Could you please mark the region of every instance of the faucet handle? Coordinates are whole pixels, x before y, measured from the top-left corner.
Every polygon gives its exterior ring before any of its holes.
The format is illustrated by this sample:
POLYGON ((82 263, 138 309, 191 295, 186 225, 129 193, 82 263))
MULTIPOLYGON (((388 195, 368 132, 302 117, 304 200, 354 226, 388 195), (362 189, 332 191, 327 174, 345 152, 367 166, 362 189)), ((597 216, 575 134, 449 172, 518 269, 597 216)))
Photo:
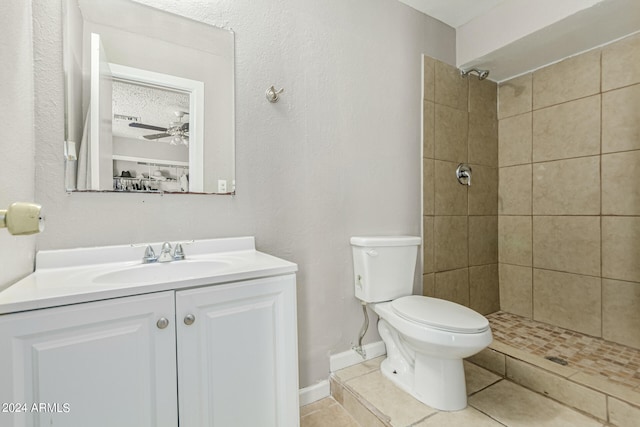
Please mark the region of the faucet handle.
POLYGON ((176 243, 173 256, 174 260, 184 260, 185 258, 185 256, 183 248, 181 243, 176 243))
POLYGON ((145 250, 142 261, 144 263, 152 263, 157 261, 158 259, 151 245, 149 244, 132 244, 129 246, 134 247, 146 247, 145 250))
POLYGON ((151 263, 157 261, 157 257, 151 245, 150 244, 146 246, 145 252, 143 258, 143 263, 151 263))
POLYGON ((176 242, 173 256, 174 260, 183 260, 186 258, 184 252, 183 245, 188 245, 194 242, 194 240, 189 240, 191 241, 177 242, 176 242))

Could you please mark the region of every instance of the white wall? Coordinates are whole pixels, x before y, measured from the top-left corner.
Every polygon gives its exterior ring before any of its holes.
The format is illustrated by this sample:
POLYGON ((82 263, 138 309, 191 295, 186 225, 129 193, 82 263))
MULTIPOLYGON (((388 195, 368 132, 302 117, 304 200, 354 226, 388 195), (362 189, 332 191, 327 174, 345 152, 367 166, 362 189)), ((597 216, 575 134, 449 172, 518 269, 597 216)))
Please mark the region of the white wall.
MULTIPOLYGON (((36 62, 36 194, 48 209, 47 231, 38 238, 38 248, 45 249, 152 241, 255 235, 258 249, 298 263, 298 307, 300 387, 328 378, 330 354, 346 350, 357 336, 362 319, 359 305, 353 296, 350 236, 366 234, 420 234, 421 212, 421 54, 425 53, 446 62, 455 63, 455 39, 454 30, 394 0, 272 0, 268 1, 234 0, 176 2, 172 0, 153 0, 189 17, 232 28, 236 34, 236 196, 108 194, 65 194, 62 167, 63 123, 64 119, 59 9, 58 1, 34 0, 36 62), (278 105, 266 102, 264 92, 271 84, 286 88, 278 105)), ((374 326, 365 341, 378 339, 374 326)))
MULTIPOLYGON (((0 5, 0 56, 4 64, 0 68, 0 117, 3 123, 0 127, 0 197, 0 209, 6 209, 11 203, 19 201, 34 201, 34 144, 33 121, 33 61, 31 37, 31 4, 27 1, 8 1, 0 5)), ((35 236, 11 236, 6 229, 0 229, 0 290, 30 273, 33 268, 35 236)))

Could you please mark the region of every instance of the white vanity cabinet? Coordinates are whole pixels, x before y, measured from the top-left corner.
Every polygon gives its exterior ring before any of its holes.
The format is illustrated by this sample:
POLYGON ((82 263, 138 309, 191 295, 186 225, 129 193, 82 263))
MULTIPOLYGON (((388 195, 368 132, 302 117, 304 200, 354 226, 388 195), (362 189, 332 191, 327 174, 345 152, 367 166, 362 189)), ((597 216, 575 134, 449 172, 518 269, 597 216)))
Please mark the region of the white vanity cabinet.
POLYGON ((94 427, 130 426, 134 427, 177 426, 176 360, 175 347, 174 291, 158 293, 9 314, 0 316, 0 416, 0 426, 25 427, 37 426, 94 427), (168 326, 160 330, 157 325, 160 319, 169 320, 168 326))
POLYGON ((176 292, 178 383, 180 425, 188 427, 210 426, 230 427, 237 426, 284 427, 297 426, 299 422, 295 274, 235 283, 176 292))
POLYGON ((15 413, 0 413, 0 426, 131 427, 192 427, 297 426, 299 422, 295 274, 277 276, 176 290, 0 315, 0 403, 26 404, 27 413, 16 413, 16 406, 6 407, 15 413), (33 403, 56 404, 42 412, 32 412, 33 403))
MULTIPOLYGON (((130 245, 38 251, 35 272, 0 292, 0 427, 294 427, 299 425, 296 303, 296 264, 256 250, 254 237, 192 240, 185 260, 151 263, 140 262, 146 249, 130 245)), ((150 245, 158 250, 169 242, 155 242, 150 245)))

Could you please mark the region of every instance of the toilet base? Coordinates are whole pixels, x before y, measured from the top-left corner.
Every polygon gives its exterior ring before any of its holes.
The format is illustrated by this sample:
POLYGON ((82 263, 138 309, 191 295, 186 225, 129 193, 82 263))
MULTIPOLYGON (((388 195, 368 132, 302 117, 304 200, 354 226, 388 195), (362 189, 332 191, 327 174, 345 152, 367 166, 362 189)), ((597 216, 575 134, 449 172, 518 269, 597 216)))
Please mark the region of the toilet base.
POLYGON ((446 411, 455 411, 464 409, 467 405, 467 399, 465 377, 462 359, 444 359, 417 353, 414 367, 410 367, 400 358, 386 358, 381 365, 381 371, 385 377, 423 403, 435 409, 446 411))

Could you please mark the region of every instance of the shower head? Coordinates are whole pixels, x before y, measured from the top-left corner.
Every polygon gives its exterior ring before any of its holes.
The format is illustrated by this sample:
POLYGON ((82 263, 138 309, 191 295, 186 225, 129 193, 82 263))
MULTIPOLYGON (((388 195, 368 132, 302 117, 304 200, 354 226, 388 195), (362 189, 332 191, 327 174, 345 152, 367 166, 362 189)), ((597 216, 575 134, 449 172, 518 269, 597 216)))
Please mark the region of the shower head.
POLYGON ((489 70, 483 70, 475 68, 473 68, 466 70, 462 70, 461 68, 460 72, 461 76, 465 77, 472 73, 476 73, 479 80, 483 80, 487 78, 489 74, 489 70))

